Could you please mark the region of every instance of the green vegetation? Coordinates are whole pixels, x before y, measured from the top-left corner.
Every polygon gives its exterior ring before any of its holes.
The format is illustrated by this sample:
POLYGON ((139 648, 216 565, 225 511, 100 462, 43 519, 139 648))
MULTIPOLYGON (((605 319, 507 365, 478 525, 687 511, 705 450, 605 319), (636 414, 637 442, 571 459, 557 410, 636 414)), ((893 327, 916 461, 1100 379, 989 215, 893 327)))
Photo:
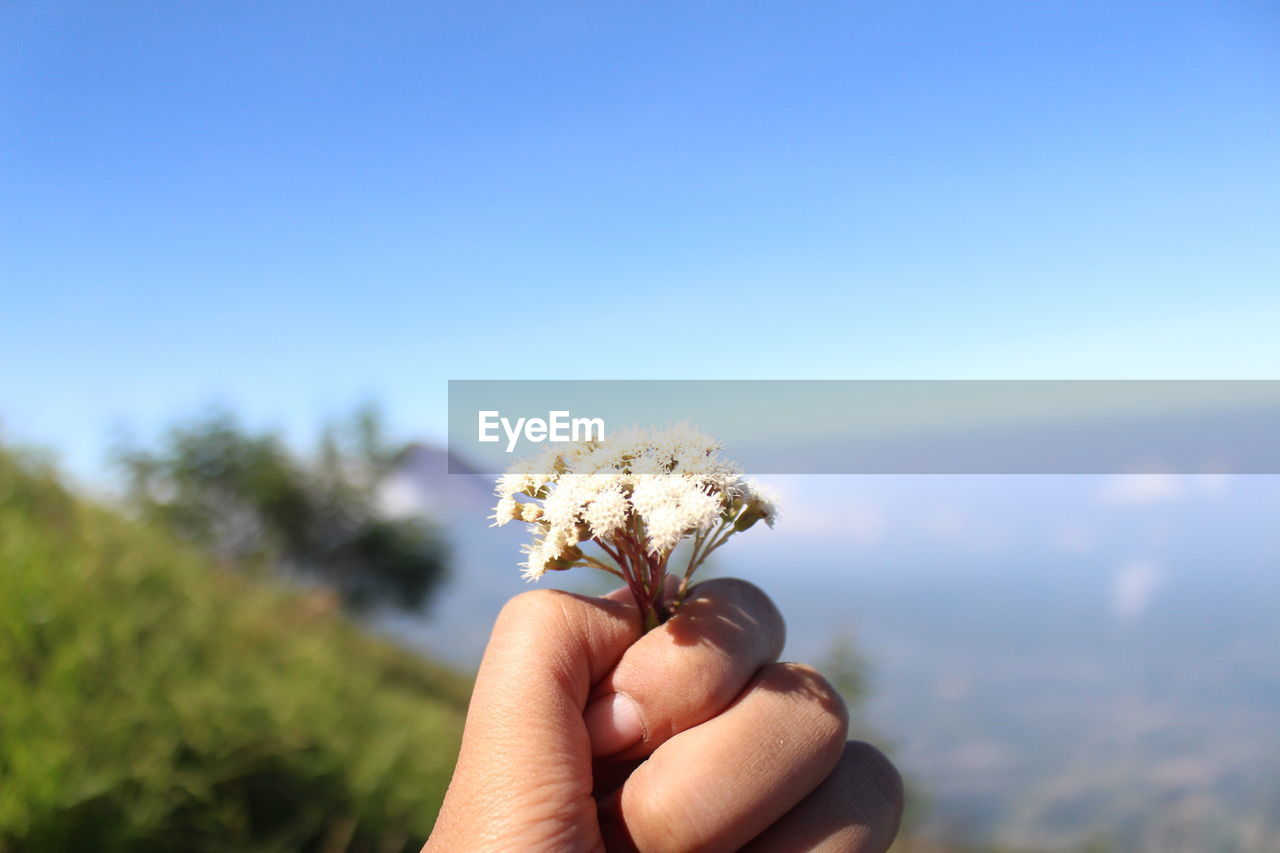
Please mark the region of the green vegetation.
POLYGON ((332 605, 232 572, 155 521, 137 521, 69 494, 50 468, 28 457, 0 450, 0 850, 411 850, 429 832, 455 758, 469 682, 363 633, 332 605))
POLYGON ((377 513, 375 489, 394 464, 399 450, 386 442, 376 410, 365 406, 343 421, 325 426, 314 455, 292 453, 278 435, 269 431, 252 433, 227 412, 218 411, 169 429, 153 451, 125 445, 117 450, 116 461, 127 476, 129 504, 140 516, 163 525, 234 566, 267 568, 306 577, 333 590, 350 610, 362 610, 379 604, 414 609, 421 607, 443 578, 447 556, 438 530, 417 518, 389 519, 377 513))

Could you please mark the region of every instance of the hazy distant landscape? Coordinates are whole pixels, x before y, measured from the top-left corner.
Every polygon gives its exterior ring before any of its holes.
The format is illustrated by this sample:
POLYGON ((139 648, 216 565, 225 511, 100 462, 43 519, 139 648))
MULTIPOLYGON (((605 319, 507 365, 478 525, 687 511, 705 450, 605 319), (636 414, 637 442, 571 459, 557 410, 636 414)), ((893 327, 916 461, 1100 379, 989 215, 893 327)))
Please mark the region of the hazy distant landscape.
MULTIPOLYGON (((726 550, 715 570, 752 579, 770 592, 789 621, 787 657, 820 663, 848 636, 868 663, 871 691, 866 720, 927 800, 921 831, 951 843, 961 839, 1037 849, 1075 849, 1089 841, 1140 851, 1273 851, 1280 822, 1280 619, 1279 477, 1210 478, 1146 477, 776 477, 786 501, 782 523, 726 550)), ((514 568, 522 531, 487 528, 487 480, 438 472, 441 456, 424 450, 389 494, 401 512, 418 505, 447 519, 456 541, 455 571, 427 620, 396 619, 394 629, 424 648, 468 667, 478 659, 490 622, 505 599, 525 588, 514 568)), ((594 589, 595 577, 566 578, 569 587, 594 589)))
MULTIPOLYGON (((1092 835, 1117 840, 1121 850, 1270 850, 1280 829, 1280 744, 1273 736, 1280 713, 1280 633, 1276 621, 1277 585, 1254 577, 1224 584, 1171 580, 1140 621, 1121 626, 1079 585, 1052 581, 1010 593, 996 587, 966 583, 865 584, 850 610, 874 670, 870 718, 894 740, 898 761, 930 794, 929 824, 953 836, 960 829, 1013 844, 1054 847, 1092 835)), ((816 597, 806 605, 810 613, 822 607, 816 597)), ((806 606, 797 598, 791 612, 806 606)))

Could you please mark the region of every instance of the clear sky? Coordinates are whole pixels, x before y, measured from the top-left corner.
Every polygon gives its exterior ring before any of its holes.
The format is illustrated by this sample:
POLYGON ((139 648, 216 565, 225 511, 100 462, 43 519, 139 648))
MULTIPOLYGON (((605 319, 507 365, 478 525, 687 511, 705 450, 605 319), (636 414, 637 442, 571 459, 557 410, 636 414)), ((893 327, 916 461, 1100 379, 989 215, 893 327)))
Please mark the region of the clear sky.
POLYGON ((8 436, 57 448, 78 472, 94 470, 115 424, 146 432, 215 400, 294 434, 366 397, 381 400, 399 433, 440 435, 447 378, 773 377, 1280 378, 1280 8, 1271 2, 1019 2, 772 3, 9 3, 0 8, 0 419, 8 436))

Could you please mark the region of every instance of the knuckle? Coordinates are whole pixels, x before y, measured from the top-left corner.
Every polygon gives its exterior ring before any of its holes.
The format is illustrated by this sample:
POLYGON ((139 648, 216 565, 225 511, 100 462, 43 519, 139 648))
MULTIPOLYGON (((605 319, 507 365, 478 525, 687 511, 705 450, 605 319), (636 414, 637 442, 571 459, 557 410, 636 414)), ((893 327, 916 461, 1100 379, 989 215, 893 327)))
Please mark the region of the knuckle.
POLYGON ((770 597, 759 587, 753 583, 737 578, 717 578, 700 583, 693 592, 713 596, 718 599, 735 602, 741 608, 780 623, 782 619, 780 612, 770 597))
POLYGON ((545 623, 549 620, 562 618, 565 604, 564 600, 565 594, 557 590, 549 589, 538 589, 522 592, 508 600, 499 614, 498 623, 506 628, 510 628, 524 625, 545 623))
POLYGON ((848 711, 842 696, 831 683, 813 668, 803 664, 791 663, 780 663, 767 666, 761 670, 761 685, 788 694, 795 698, 798 712, 805 716, 805 724, 814 735, 833 751, 843 748, 848 726, 848 711))
POLYGON ((716 606, 729 609, 733 614, 735 622, 745 629, 749 628, 752 637, 766 642, 771 649, 770 657, 776 657, 785 642, 786 631, 785 620, 776 605, 762 589, 751 582, 736 578, 716 578, 697 585, 691 592, 690 604, 697 608, 700 602, 704 604, 714 602, 716 606))
POLYGON ((636 847, 640 851, 665 851, 697 849, 702 846, 699 831, 705 822, 705 813, 699 806, 696 797, 665 796, 659 792, 646 799, 637 798, 628 802, 624 793, 624 813, 636 847))
POLYGON ((901 775, 893 763, 877 747, 862 741, 847 741, 837 771, 859 780, 859 788, 879 797, 886 808, 892 815, 895 829, 900 822, 905 805, 905 788, 901 775))

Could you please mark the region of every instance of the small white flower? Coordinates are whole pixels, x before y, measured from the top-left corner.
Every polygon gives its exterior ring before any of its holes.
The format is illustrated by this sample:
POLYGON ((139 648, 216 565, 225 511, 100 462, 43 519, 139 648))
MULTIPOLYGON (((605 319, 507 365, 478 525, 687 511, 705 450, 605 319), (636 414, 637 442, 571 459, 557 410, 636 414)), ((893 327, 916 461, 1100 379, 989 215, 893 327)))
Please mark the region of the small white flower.
POLYGON ((503 496, 499 501, 495 509, 494 515, 489 517, 494 520, 492 526, 502 526, 512 520, 520 519, 522 516, 520 505, 513 497, 507 496, 503 496))
POLYGON ((750 503, 754 503, 762 514, 763 519, 770 528, 774 527, 779 515, 776 493, 770 488, 753 479, 747 482, 744 496, 750 503))
POLYGON ((626 496, 619 487, 615 487, 599 492, 591 498, 586 506, 583 516, 594 538, 607 538, 626 523, 631 506, 626 496))
POLYGON ((693 537, 692 555, 684 572, 685 583, 705 557, 732 535, 762 520, 772 527, 778 515, 774 495, 753 481, 745 481, 740 467, 719 457, 720 443, 684 422, 659 433, 632 428, 603 441, 589 441, 547 450, 514 466, 498 479, 495 490, 499 499, 493 517, 496 526, 518 519, 533 524, 535 540, 524 547, 523 577, 534 581, 549 570, 587 564, 620 575, 630 586, 650 628, 660 620, 655 604, 673 549, 685 538, 693 537), (583 553, 577 545, 591 538, 619 564, 615 568, 583 553))

